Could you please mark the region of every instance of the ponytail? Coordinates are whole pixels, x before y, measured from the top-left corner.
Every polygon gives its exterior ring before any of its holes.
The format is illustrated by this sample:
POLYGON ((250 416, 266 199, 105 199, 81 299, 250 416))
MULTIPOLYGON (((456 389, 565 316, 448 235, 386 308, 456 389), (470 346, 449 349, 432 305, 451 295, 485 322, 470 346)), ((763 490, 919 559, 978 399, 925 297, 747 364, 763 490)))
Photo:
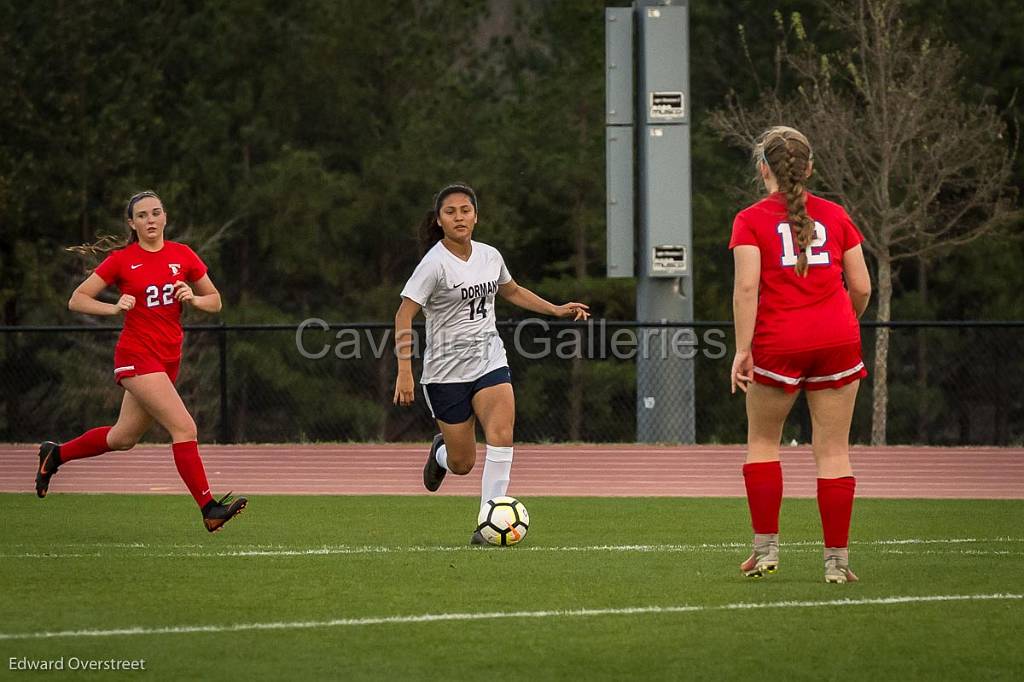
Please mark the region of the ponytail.
MULTIPOLYGON (((119 238, 113 235, 105 235, 98 238, 96 242, 76 246, 66 247, 65 250, 85 257, 93 257, 126 247, 128 245, 139 241, 138 232, 129 226, 127 237, 119 238)), ((127 202, 125 210, 126 222, 131 223, 134 205, 143 198, 156 198, 162 205, 162 201, 156 193, 151 190, 145 190, 132 195, 127 202)))
POLYGON ((439 241, 444 237, 443 231, 437 221, 437 216, 433 210, 427 211, 418 228, 418 232, 420 243, 423 253, 428 251, 439 241))
POLYGON ((66 251, 85 257, 93 257, 123 248, 129 244, 138 241, 138 234, 132 229, 130 237, 117 237, 113 235, 103 235, 91 244, 87 244, 65 247, 66 251))

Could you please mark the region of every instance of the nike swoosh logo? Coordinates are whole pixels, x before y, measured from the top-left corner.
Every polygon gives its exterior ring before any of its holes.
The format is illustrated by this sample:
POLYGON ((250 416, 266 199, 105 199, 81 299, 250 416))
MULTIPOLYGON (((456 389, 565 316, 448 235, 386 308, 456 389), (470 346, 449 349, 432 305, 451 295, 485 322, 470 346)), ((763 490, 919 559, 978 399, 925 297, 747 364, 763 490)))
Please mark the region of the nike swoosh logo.
POLYGON ((454 283, 453 288, 456 288, 461 287, 464 282, 459 282, 461 283, 455 284, 454 283))
POLYGON ((137 269, 137 268, 142 266, 142 264, 136 264, 130 266, 132 270, 137 269))

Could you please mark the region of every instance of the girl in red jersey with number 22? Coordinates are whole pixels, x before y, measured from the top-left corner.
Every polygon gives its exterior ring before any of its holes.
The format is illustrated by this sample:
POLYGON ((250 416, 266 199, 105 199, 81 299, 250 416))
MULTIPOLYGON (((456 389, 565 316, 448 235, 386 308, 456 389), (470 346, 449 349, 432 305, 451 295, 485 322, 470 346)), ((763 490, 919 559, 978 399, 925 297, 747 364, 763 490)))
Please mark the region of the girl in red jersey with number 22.
POLYGON ((754 147, 754 161, 769 196, 740 212, 735 218, 730 244, 735 260, 734 311, 736 330, 736 353, 731 372, 731 387, 745 392, 748 421, 748 452, 743 471, 754 534, 753 553, 740 567, 745 576, 757 577, 777 571, 779 558, 779 514, 783 488, 779 452, 783 425, 800 389, 805 389, 813 427, 812 445, 817 471, 817 496, 824 537, 825 581, 840 584, 858 580, 849 567, 848 540, 855 485, 849 458, 849 433, 859 381, 867 375, 861 356, 859 318, 869 302, 870 283, 861 246, 862 237, 842 207, 807 192, 804 185, 812 172, 812 150, 806 136, 789 127, 773 127, 761 135, 754 147))
MULTIPOLYGON (((125 214, 131 232, 127 244, 119 244, 72 294, 68 307, 75 312, 102 316, 125 315, 124 326, 114 352, 114 380, 125 389, 119 418, 113 426, 97 427, 65 443, 44 442, 40 448, 36 484, 37 496, 46 497, 51 477, 68 461, 96 456, 112 450, 131 450, 155 420, 171 435, 173 456, 178 472, 201 509, 205 528, 213 533, 246 507, 246 498, 213 500, 198 449, 196 425, 174 386, 179 367, 183 334, 180 319, 183 303, 205 312, 214 313, 221 309, 221 296, 210 279, 205 264, 188 246, 163 239, 167 218, 160 198, 149 190, 130 197, 125 214), (116 305, 99 301, 96 297, 109 285, 116 285, 122 293, 116 305)), ((110 250, 103 240, 92 246, 75 247, 69 250, 86 254, 110 250)))

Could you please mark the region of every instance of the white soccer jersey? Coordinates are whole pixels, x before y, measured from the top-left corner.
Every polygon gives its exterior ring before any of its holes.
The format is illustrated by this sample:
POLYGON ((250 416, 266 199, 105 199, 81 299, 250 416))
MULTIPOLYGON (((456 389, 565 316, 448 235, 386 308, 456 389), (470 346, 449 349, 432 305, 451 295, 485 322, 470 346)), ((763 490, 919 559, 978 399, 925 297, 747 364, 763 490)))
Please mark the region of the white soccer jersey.
POLYGON ((426 320, 426 336, 421 384, 472 382, 489 372, 507 365, 506 353, 494 323, 494 301, 498 287, 512 279, 498 250, 486 244, 472 241, 470 258, 466 262, 453 254, 439 241, 424 256, 401 292, 401 296, 416 302, 422 307, 426 320))

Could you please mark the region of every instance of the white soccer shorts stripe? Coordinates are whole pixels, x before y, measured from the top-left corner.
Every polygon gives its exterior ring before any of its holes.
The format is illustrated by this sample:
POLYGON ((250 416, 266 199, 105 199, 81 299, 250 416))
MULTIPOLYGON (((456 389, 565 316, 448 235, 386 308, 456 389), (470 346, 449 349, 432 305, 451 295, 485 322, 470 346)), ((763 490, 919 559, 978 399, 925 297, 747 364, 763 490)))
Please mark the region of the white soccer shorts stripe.
POLYGON ((426 386, 427 385, 421 384, 422 392, 424 396, 425 402, 427 406, 430 411, 432 418, 437 419, 430 401, 429 396, 426 386))
POLYGON ((132 365, 127 366, 119 367, 118 367, 113 370, 115 374, 126 371, 134 370, 136 366, 132 365))
POLYGON ((807 377, 806 382, 825 382, 838 380, 852 375, 860 371, 864 367, 863 362, 859 362, 857 365, 847 370, 832 375, 817 377, 807 377))
POLYGON ((761 375, 789 385, 798 385, 802 382, 824 382, 835 381, 852 375, 860 371, 864 367, 863 362, 859 362, 858 364, 851 368, 831 375, 821 376, 795 378, 784 376, 756 366, 754 368, 754 372, 761 375))

